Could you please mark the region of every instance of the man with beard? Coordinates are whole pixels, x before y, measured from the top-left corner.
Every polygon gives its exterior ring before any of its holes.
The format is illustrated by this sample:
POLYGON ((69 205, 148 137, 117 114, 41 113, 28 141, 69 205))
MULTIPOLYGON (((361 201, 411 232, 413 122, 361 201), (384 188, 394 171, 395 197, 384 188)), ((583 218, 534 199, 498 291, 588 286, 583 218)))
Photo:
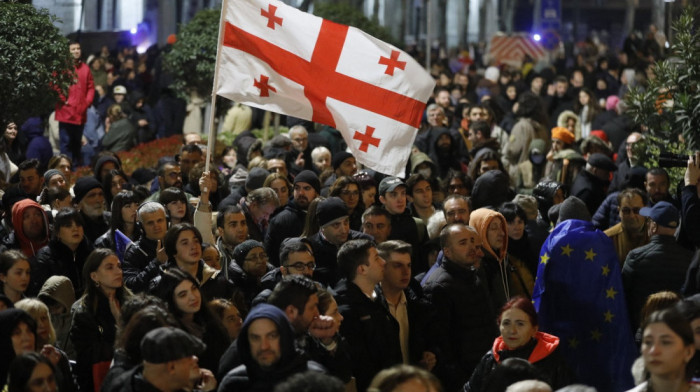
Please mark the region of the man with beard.
POLYGON ((652 168, 646 173, 645 187, 649 201, 649 206, 652 206, 661 201, 666 201, 675 204, 669 192, 669 176, 667 171, 662 168, 652 168))
POLYGON ((275 217, 271 219, 265 239, 265 247, 269 258, 269 262, 275 266, 279 266, 279 250, 283 240, 290 237, 297 237, 302 233, 306 219, 306 212, 311 201, 319 195, 320 191, 320 181, 317 175, 312 171, 308 170, 304 170, 295 177, 293 189, 293 198, 275 217))
POLYGON ((334 171, 332 175, 327 178, 323 185, 321 192, 321 196, 328 196, 330 187, 335 183, 338 178, 345 176, 352 176, 357 173, 357 165, 356 160, 352 154, 346 151, 341 151, 336 153, 332 156, 331 165, 334 171))
POLYGON ((428 155, 438 168, 438 173, 434 173, 441 178, 445 178, 448 174, 450 169, 458 171, 462 170, 460 163, 460 158, 457 153, 456 145, 448 129, 444 128, 436 128, 431 131, 431 138, 432 142, 428 147, 428 155))
POLYGON ((84 228, 85 236, 89 239, 90 243, 94 243, 96 239, 109 230, 110 226, 111 213, 106 210, 104 193, 101 184, 93 177, 83 177, 78 179, 74 187, 74 192, 75 196, 73 201, 83 218, 85 222, 84 228))
POLYGON ((336 284, 339 278, 337 270, 337 253, 339 248, 345 243, 350 240, 359 239, 372 239, 368 235, 350 229, 348 210, 344 202, 339 197, 330 197, 319 202, 316 209, 316 216, 320 231, 309 237, 316 263, 316 268, 314 272, 314 279, 325 285, 331 286, 336 284))
MULTIPOLYGON (((167 188, 172 187, 183 189, 183 174, 179 163, 172 159, 168 159, 161 163, 157 172, 158 190, 146 199, 146 201, 159 201, 160 191, 167 188)), ((185 192, 188 200, 193 197, 190 193, 185 192)))
POLYGON ((220 392, 249 391, 272 391, 277 384, 282 382, 292 375, 308 370, 322 371, 322 366, 312 361, 307 361, 306 357, 295 351, 293 329, 284 312, 275 306, 268 304, 260 304, 252 309, 244 323, 236 343, 243 364, 228 372, 222 381, 219 390, 220 392))

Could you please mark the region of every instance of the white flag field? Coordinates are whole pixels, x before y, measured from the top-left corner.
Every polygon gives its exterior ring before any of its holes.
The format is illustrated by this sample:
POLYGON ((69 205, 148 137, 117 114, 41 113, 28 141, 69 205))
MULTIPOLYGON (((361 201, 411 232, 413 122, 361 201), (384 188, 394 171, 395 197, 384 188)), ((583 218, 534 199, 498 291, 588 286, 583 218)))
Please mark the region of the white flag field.
POLYGON ((304 12, 275 0, 230 0, 224 3, 223 27, 215 88, 216 93, 233 101, 327 125, 338 129, 358 162, 381 173, 398 176, 403 175, 426 103, 433 90, 435 83, 431 76, 406 53, 355 28, 334 23, 304 12))

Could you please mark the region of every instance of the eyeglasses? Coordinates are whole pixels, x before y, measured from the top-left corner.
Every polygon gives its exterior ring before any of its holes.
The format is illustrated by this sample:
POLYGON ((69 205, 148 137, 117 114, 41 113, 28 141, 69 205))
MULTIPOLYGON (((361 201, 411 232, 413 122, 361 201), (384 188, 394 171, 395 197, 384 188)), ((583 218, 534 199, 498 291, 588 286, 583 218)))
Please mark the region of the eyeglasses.
POLYGON ((244 261, 249 262, 256 262, 254 261, 263 262, 267 262, 268 258, 268 257, 266 254, 262 253, 255 256, 247 257, 244 260, 244 261))
POLYGON ((287 266, 287 268, 291 268, 297 271, 302 272, 306 269, 314 270, 316 268, 316 264, 312 262, 310 263, 296 262, 298 263, 291 264, 287 266))
POLYGON ((640 207, 631 208, 627 207, 622 207, 624 208, 620 208, 620 212, 621 211, 623 215, 629 215, 630 213, 639 214, 639 213, 641 209, 640 207))
POLYGON ((358 197, 360 193, 359 191, 355 191, 343 190, 342 192, 341 190, 341 195, 346 197, 351 196, 358 197))

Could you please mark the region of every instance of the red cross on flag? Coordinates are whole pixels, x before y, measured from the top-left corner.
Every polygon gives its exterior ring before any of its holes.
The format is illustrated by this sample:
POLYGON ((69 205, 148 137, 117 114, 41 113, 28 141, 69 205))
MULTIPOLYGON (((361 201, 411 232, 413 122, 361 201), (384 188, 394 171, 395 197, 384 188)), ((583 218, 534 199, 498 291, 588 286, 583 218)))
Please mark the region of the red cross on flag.
POLYGON ((331 126, 339 130, 357 160, 370 168, 389 175, 402 176, 417 132, 425 105, 434 87, 434 79, 406 53, 355 28, 337 24, 301 11, 276 0, 230 0, 224 3, 222 46, 219 51, 218 79, 215 83, 216 93, 234 101, 331 126))

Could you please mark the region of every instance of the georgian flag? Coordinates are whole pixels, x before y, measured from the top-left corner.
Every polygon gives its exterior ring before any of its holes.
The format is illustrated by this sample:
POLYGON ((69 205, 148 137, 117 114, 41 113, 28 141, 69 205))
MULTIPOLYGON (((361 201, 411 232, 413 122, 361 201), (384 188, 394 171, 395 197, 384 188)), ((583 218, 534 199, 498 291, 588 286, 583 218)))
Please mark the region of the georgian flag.
POLYGON ((357 161, 377 171, 390 175, 403 176, 425 105, 435 85, 431 76, 406 53, 355 28, 337 24, 298 10, 275 0, 230 0, 225 6, 223 37, 219 55, 218 79, 215 84, 216 93, 231 100, 264 109, 328 125, 340 131, 357 161))

